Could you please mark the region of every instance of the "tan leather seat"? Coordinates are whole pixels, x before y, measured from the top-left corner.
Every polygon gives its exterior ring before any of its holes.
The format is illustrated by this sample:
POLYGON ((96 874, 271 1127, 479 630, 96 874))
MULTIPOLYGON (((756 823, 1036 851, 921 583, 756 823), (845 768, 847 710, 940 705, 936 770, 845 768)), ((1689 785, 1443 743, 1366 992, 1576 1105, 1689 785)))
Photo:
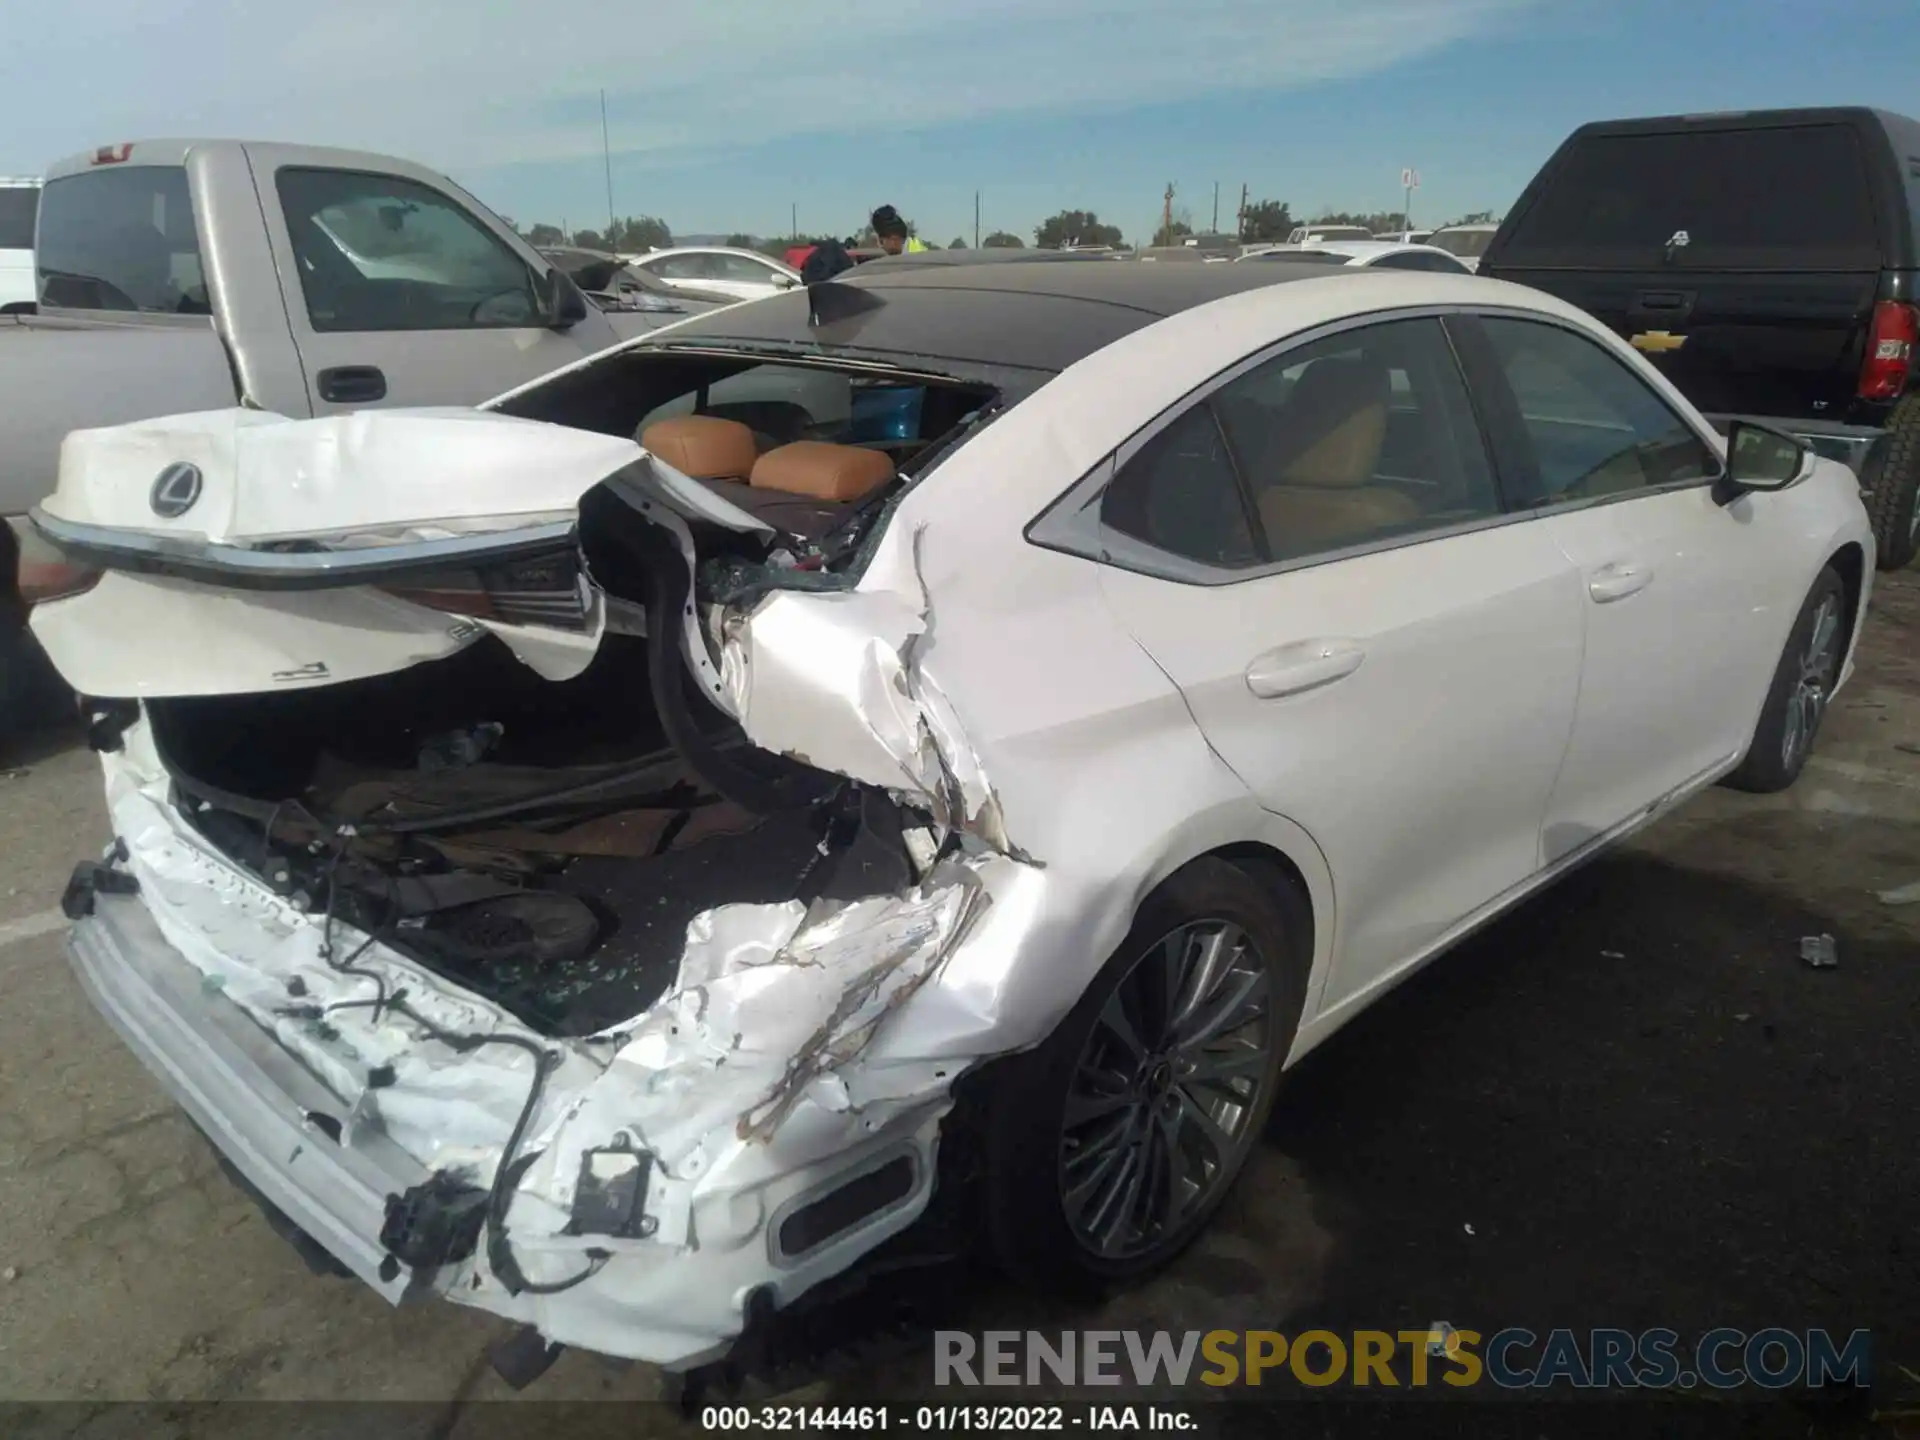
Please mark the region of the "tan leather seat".
POLYGON ((752 431, 744 422, 705 416, 685 416, 660 420, 646 427, 638 438, 641 446, 668 466, 696 480, 745 480, 753 471, 760 454, 752 431))
POLYGON ((1254 474, 1259 509, 1275 558, 1288 558, 1359 543, 1419 517, 1421 507, 1399 490, 1372 484, 1385 440, 1391 381, 1385 366, 1367 357, 1325 357, 1310 363, 1295 383, 1282 414, 1285 453, 1272 457, 1274 467, 1254 474))
POLYGON ((780 446, 761 455, 751 468, 750 482, 753 487, 834 503, 849 503, 861 500, 894 478, 896 471, 892 458, 879 450, 811 441, 802 441, 780 446))

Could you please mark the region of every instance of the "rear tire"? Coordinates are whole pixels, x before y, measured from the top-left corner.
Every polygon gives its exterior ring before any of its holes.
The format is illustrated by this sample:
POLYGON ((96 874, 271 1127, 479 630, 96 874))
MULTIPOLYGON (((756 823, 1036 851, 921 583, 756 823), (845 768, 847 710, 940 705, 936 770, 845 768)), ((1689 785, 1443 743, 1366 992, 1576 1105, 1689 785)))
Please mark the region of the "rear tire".
POLYGON ((1001 1267, 1029 1286, 1089 1292, 1146 1275, 1174 1259, 1204 1228, 1228 1193, 1265 1125, 1301 1016, 1311 955, 1312 919, 1306 899, 1277 868, 1204 856, 1174 874, 1143 902, 1128 936, 1054 1033, 1036 1049, 1003 1062, 988 1103, 983 1201, 987 1234, 1001 1267))
POLYGON ((1911 563, 1920 547, 1920 394, 1904 398, 1894 409, 1888 425, 1889 439, 1884 459, 1866 502, 1877 545, 1877 568, 1883 572, 1897 571, 1911 563))
POLYGON ((1809 757, 1845 656, 1848 639, 1846 586, 1831 566, 1822 569, 1799 613, 1779 661, 1745 760, 1723 782, 1732 788, 1755 793, 1775 793, 1793 785, 1809 757))

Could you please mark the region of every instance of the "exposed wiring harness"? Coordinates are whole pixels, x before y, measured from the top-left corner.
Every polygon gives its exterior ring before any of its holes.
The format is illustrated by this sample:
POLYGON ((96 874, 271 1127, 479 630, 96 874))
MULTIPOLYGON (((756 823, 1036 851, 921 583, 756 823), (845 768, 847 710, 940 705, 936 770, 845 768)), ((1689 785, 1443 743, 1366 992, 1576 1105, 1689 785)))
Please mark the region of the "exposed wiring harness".
POLYGON ((337 830, 325 874, 327 894, 319 948, 321 960, 337 972, 373 980, 379 993, 370 999, 337 1002, 322 1009, 323 1015, 351 1009, 372 1008, 376 1025, 384 1012, 403 1014, 431 1038, 463 1055, 493 1044, 522 1049, 534 1058, 534 1076, 498 1163, 488 1193, 486 1216, 488 1265, 511 1294, 551 1295, 572 1288, 597 1274, 613 1257, 605 1251, 589 1251, 589 1265, 577 1274, 555 1282, 530 1281, 518 1265, 507 1237, 506 1218, 516 1174, 516 1157, 544 1090, 549 1071, 559 1062, 558 1054, 521 1035, 450 1032, 439 1027, 407 1003, 405 988, 390 993, 384 976, 355 964, 391 928, 398 908, 390 903, 388 914, 344 960, 335 960, 332 932, 335 922, 339 870, 354 832, 349 826, 337 830))

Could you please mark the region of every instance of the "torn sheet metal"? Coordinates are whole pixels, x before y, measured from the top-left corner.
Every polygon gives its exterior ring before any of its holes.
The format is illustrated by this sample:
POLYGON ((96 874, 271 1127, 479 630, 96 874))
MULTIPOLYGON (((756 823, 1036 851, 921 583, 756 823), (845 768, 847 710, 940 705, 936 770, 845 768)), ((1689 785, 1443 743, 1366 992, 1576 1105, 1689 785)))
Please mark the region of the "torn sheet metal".
POLYGON ((727 702, 752 742, 765 749, 886 789, 910 805, 927 811, 943 830, 966 832, 1001 853, 1018 854, 1005 831, 999 800, 951 702, 926 665, 928 611, 890 591, 855 590, 837 593, 778 591, 764 597, 743 617, 730 617, 723 636, 721 676, 727 702))
MULTIPOLYGON (((913 1149, 921 1176, 913 1202, 887 1218, 888 1234, 912 1221, 931 1186, 934 1136, 964 1062, 915 1056, 945 1048, 913 1018, 916 1006, 992 911, 993 874, 1029 870, 997 856, 938 861, 913 891, 846 902, 723 905, 694 919, 675 986, 641 1017, 586 1041, 540 1038, 498 1008, 345 925, 332 927, 332 956, 354 955, 353 975, 329 966, 324 917, 288 905, 210 849, 169 801, 170 786, 144 720, 126 730, 122 751, 104 756, 111 813, 146 909, 203 991, 237 1005, 342 1101, 342 1134, 395 1145, 427 1170, 486 1187, 533 1083, 533 1057, 515 1045, 455 1049, 403 1014, 370 1005, 382 988, 449 1034, 521 1036, 556 1057, 516 1158, 528 1162, 512 1193, 506 1233, 522 1271, 539 1283, 579 1274, 592 1250, 610 1256, 604 1274, 556 1296, 511 1295, 491 1269, 486 1246, 437 1277, 450 1298, 539 1325, 555 1339, 670 1363, 723 1344, 739 1327, 738 1294, 774 1279, 796 1291, 843 1269, 851 1257, 826 1251, 776 1275, 762 1232, 777 1214, 887 1146, 913 1149), (574 1210, 587 1156, 632 1147, 649 1153, 642 1224, 622 1238, 578 1232, 574 1210), (877 1037, 899 1031, 895 1057, 875 1068, 866 1063, 877 1037)), ((984 1018, 951 1003, 928 1012, 980 1029, 984 1018)), ((297 1172, 301 1157, 253 1157, 297 1172)))

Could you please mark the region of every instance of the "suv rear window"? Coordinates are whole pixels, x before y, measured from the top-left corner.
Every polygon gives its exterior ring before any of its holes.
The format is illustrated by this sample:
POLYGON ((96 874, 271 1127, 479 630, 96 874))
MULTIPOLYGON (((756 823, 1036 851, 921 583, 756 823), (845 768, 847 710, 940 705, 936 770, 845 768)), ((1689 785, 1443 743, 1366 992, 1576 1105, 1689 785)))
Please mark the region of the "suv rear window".
POLYGON ((51 181, 42 190, 36 263, 41 303, 49 306, 203 316, 211 314, 186 174, 181 166, 137 166, 88 172, 51 181))
POLYGON ((1572 142, 1554 162, 1541 191, 1501 239, 1493 264, 1577 268, 1878 269, 1881 262, 1870 186, 1858 133, 1844 124, 1821 124, 1754 129, 1595 135, 1572 142), (1684 233, 1686 239, 1667 260, 1670 241, 1684 233))
POLYGON ((34 229, 39 191, 38 186, 0 185, 0 250, 32 250, 34 243, 34 229))

